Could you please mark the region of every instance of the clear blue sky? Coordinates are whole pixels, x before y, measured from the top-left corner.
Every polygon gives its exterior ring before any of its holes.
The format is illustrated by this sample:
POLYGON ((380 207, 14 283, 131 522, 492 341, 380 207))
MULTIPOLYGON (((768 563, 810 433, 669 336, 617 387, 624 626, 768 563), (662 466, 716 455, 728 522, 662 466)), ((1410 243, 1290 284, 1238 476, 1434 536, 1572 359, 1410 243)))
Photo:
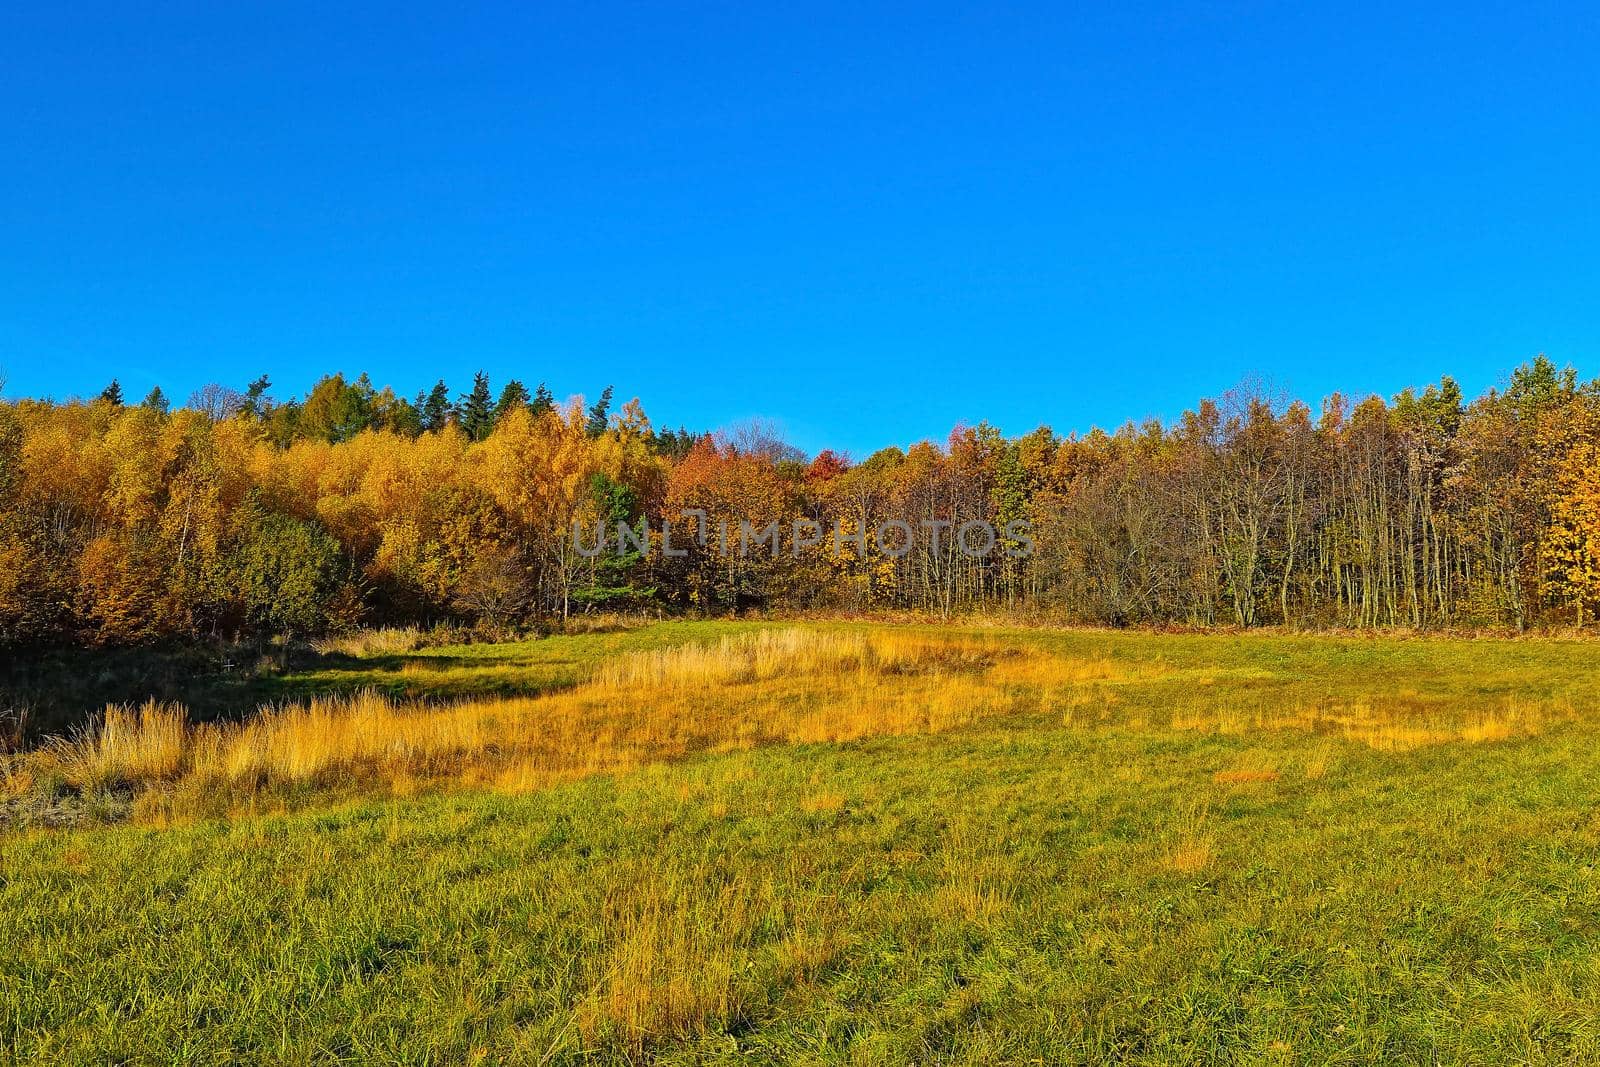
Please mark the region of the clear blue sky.
POLYGON ((1600 18, 1592 5, 1339 6, 1229 4, 670 4, 318 5, 12 3, 0 11, 0 355, 10 396, 92 394, 115 374, 135 398, 158 382, 178 400, 209 379, 236 385, 270 372, 280 395, 303 391, 324 371, 365 371, 409 394, 441 376, 463 389, 476 369, 591 395, 610 382, 662 422, 708 428, 754 414, 782 419, 797 445, 867 452, 985 418, 1014 434, 1046 421, 1063 431, 1176 412, 1255 373, 1312 400, 1333 389, 1387 393, 1452 372, 1474 394, 1537 352, 1600 373, 1600 18))

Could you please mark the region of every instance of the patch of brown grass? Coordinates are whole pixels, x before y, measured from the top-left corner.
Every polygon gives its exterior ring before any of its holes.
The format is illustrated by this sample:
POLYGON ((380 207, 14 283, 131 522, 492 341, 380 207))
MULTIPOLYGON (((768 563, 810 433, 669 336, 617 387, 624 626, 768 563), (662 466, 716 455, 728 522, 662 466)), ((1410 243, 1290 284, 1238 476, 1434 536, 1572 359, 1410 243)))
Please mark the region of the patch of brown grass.
MULTIPOLYGON (((614 894, 607 903, 603 931, 603 976, 577 1013, 579 1030, 590 1041, 614 1035, 635 1051, 650 1043, 693 1035, 707 1023, 728 1019, 739 1008, 740 998, 736 961, 759 917, 758 888, 734 878, 709 893, 697 884, 686 884, 676 868, 667 867, 636 888, 614 894)), ((714 884, 718 874, 707 870, 703 879, 714 884)))
POLYGON ((777 742, 838 742, 885 735, 947 731, 1015 710, 1031 699, 1020 689, 991 677, 997 662, 1012 667, 1020 653, 1001 652, 988 642, 930 637, 898 631, 867 633, 786 629, 733 636, 712 644, 630 654, 603 665, 589 681, 563 692, 517 698, 469 700, 447 706, 401 703, 371 691, 264 710, 238 724, 186 726, 182 709, 153 703, 138 711, 110 708, 101 729, 57 744, 43 754, 72 785, 178 780, 190 791, 280 783, 372 781, 401 796, 439 779, 525 792, 586 775, 619 771, 703 751, 736 751, 777 742))
POLYGON ((1214 781, 1220 784, 1256 784, 1277 781, 1280 776, 1276 770, 1266 769, 1232 769, 1215 772, 1214 781))

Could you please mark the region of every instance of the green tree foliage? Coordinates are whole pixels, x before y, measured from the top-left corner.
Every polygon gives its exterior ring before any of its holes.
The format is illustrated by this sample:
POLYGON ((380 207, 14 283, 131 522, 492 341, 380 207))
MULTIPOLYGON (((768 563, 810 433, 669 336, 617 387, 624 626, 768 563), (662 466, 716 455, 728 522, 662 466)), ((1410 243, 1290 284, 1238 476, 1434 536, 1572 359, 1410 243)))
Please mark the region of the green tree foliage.
POLYGON ((456 412, 456 420, 471 441, 485 440, 493 430, 495 419, 495 412, 492 400, 489 380, 482 371, 475 373, 472 389, 462 396, 456 412))
POLYGON ((503 389, 493 411, 493 421, 497 425, 511 412, 529 405, 532 399, 527 389, 519 380, 511 379, 503 389))
POLYGON ((603 472, 597 472, 590 478, 590 492, 595 518, 593 536, 606 542, 601 551, 594 556, 581 580, 572 591, 572 602, 582 607, 613 607, 638 604, 654 596, 656 589, 641 584, 640 577, 644 570, 644 555, 629 543, 624 551, 619 551, 618 523, 637 529, 642 516, 638 494, 634 489, 603 472))
POLYGON ((97 399, 115 407, 122 407, 124 402, 122 389, 118 380, 114 378, 99 395, 97 399))
POLYGON ((169 412, 170 404, 159 384, 151 389, 142 402, 141 406, 163 416, 169 412))
POLYGON ((370 406, 370 424, 372 428, 387 430, 410 437, 415 437, 423 431, 421 415, 416 405, 399 396, 388 386, 373 396, 370 406))
POLYGON ((301 423, 302 403, 297 400, 291 400, 274 405, 263 422, 269 439, 280 448, 286 448, 302 436, 301 423))
POLYGON ((340 554, 338 543, 318 524, 281 514, 253 509, 244 521, 242 537, 227 570, 250 625, 259 632, 290 635, 315 633, 324 627, 328 604, 338 588, 337 576, 340 554))
POLYGON ((536 388, 530 407, 534 415, 538 417, 554 413, 556 407, 554 397, 542 381, 536 388))
POLYGON ((602 392, 596 402, 587 411, 586 433, 591 437, 599 437, 605 433, 609 424, 609 411, 613 394, 613 387, 608 385, 602 392))
POLYGON ((423 432, 437 432, 443 429, 449 424, 453 411, 449 397, 449 391, 444 380, 439 380, 425 396, 419 394, 417 405, 423 432))
POLYGON ((682 427, 675 431, 669 428, 663 429, 651 438, 651 449, 657 454, 675 462, 684 459, 696 445, 708 437, 706 433, 693 433, 682 427))
POLYGON ((318 381, 299 410, 298 432, 303 436, 330 442, 346 441, 370 426, 374 394, 365 374, 356 383, 347 383, 342 374, 333 374, 318 381))
POLYGON ((254 417, 261 418, 267 414, 272 405, 272 400, 266 391, 272 386, 268 375, 262 375, 248 384, 244 397, 244 405, 243 410, 254 417))

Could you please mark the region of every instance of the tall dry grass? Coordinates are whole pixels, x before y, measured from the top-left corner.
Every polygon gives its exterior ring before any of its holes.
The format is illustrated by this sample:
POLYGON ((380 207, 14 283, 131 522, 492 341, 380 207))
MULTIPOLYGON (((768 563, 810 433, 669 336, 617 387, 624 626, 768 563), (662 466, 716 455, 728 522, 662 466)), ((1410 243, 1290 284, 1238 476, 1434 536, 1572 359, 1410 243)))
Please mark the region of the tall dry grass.
POLYGON ((43 750, 40 760, 56 769, 66 781, 83 788, 96 788, 119 781, 140 781, 175 777, 184 765, 189 732, 183 707, 151 701, 139 707, 108 706, 101 722, 69 739, 55 741, 43 750))
POLYGON ((214 799, 277 784, 359 782, 406 794, 430 782, 453 782, 518 791, 697 753, 733 751, 774 743, 846 742, 876 736, 942 732, 1020 710, 1048 713, 1070 726, 1240 733, 1291 729, 1329 735, 1391 751, 1443 743, 1480 743, 1533 734, 1574 713, 1569 705, 1510 701, 1463 709, 1404 695, 1307 700, 1304 689, 1246 697, 1152 662, 1131 663, 1100 654, 1072 656, 994 637, 888 628, 864 631, 793 628, 730 635, 716 642, 637 652, 608 661, 574 688, 537 696, 470 700, 444 706, 398 701, 370 692, 266 709, 239 724, 190 726, 179 707, 152 703, 140 708, 110 708, 100 728, 52 745, 35 757, 35 766, 78 787, 165 782, 169 792, 214 799))
POLYGON ((428 634, 416 627, 384 627, 331 636, 312 642, 312 648, 320 655, 341 655, 356 658, 373 655, 403 654, 417 650, 428 640, 428 634))
POLYGON ((834 742, 880 735, 948 730, 1015 709, 1029 700, 1022 691, 991 676, 1019 654, 985 642, 934 638, 896 631, 835 633, 795 629, 732 636, 711 644, 632 654, 603 665, 590 680, 564 692, 522 698, 471 700, 446 706, 400 703, 371 692, 263 710, 241 724, 189 726, 180 708, 152 704, 138 710, 111 708, 99 729, 59 743, 39 755, 68 782, 80 786, 161 781, 223 787, 352 779, 375 780, 405 790, 421 779, 447 778, 523 791, 585 774, 619 770, 700 751, 727 751, 776 742, 834 742))

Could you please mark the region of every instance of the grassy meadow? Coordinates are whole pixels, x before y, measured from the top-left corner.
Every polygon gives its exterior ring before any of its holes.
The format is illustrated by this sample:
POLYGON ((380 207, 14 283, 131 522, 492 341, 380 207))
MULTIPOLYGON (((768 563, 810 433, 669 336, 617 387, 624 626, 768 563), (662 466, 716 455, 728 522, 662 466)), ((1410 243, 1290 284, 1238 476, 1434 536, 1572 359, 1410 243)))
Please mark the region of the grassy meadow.
POLYGON ((315 669, 282 682, 293 697, 231 722, 198 722, 172 703, 112 709, 101 726, 9 760, 0 795, 0 1056, 17 1063, 1373 1063, 1597 1062, 1600 1045, 1600 645, 1580 641, 1133 633, 964 626, 673 622, 500 645, 421 647, 420 634, 370 634, 326 648, 315 669))

